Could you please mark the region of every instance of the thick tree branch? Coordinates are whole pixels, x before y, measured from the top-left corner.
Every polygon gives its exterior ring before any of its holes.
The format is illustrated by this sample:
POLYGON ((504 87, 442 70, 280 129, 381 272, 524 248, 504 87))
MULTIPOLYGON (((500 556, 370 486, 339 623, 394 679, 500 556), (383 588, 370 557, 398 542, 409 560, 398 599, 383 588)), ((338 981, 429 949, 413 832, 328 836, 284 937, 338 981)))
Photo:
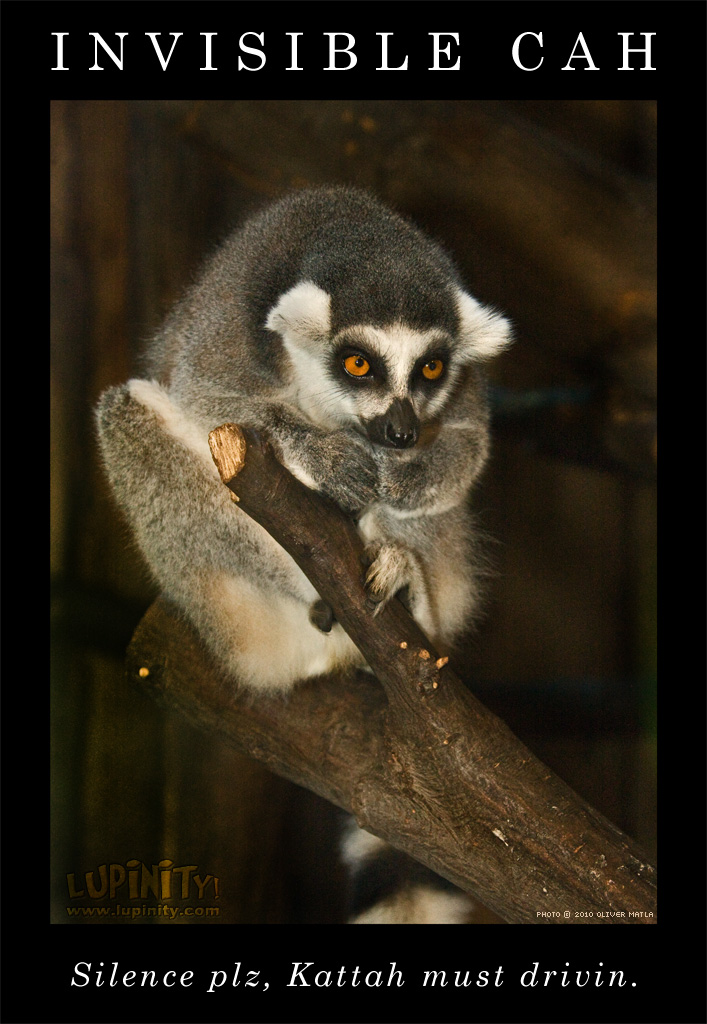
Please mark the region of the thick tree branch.
POLYGON ((559 912, 561 922, 654 923, 657 873, 631 840, 576 795, 465 688, 397 600, 391 601, 374 618, 367 606, 360 563, 362 544, 355 527, 334 504, 302 485, 277 460, 266 442, 228 423, 211 434, 212 453, 223 479, 239 500, 233 514, 248 514, 268 530, 295 559, 357 645, 384 689, 364 674, 303 684, 285 699, 233 696, 233 687, 204 662, 204 651, 158 601, 142 622, 129 650, 129 670, 153 684, 164 700, 204 726, 219 729, 241 748, 278 772, 353 812, 359 823, 470 892, 509 922, 549 922, 542 912, 559 912))

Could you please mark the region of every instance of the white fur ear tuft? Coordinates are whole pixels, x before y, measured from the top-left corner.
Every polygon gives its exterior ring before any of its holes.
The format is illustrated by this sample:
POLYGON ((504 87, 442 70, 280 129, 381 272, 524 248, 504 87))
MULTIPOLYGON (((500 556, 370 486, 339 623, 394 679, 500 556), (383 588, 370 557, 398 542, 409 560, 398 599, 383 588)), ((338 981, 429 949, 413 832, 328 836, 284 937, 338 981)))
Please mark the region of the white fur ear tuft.
POLYGON ((281 296, 268 314, 265 324, 268 329, 278 332, 289 342, 317 340, 328 335, 330 330, 330 310, 331 300, 329 295, 311 281, 302 281, 281 296))
POLYGON ((495 356, 511 342, 511 330, 509 322, 499 313, 482 305, 470 295, 462 290, 457 291, 457 305, 460 322, 460 335, 469 358, 487 359, 495 356))

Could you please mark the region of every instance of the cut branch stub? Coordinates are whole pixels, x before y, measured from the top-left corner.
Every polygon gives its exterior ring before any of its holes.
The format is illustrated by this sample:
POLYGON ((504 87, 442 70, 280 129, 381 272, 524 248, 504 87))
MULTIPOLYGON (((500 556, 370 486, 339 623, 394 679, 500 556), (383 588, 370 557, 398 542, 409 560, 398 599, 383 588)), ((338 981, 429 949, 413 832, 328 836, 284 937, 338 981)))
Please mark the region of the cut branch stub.
POLYGON ((245 464, 246 442, 242 429, 234 424, 226 424, 210 432, 209 437, 209 443, 213 459, 218 469, 222 480, 229 488, 245 464))

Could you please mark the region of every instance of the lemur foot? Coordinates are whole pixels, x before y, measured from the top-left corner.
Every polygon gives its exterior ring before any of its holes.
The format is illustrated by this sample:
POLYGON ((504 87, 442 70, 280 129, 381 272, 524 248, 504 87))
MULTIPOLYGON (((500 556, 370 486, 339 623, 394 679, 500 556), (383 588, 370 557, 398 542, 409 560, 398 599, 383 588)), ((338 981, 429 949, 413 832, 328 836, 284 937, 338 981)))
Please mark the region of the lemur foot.
POLYGON ((309 613, 309 619, 312 624, 321 631, 325 633, 329 633, 335 620, 331 606, 322 599, 319 599, 310 606, 309 613))
POLYGON ((411 584, 417 570, 408 549, 398 544, 369 544, 360 559, 367 568, 364 581, 369 608, 376 614, 385 603, 396 595, 410 612, 411 608, 411 584))

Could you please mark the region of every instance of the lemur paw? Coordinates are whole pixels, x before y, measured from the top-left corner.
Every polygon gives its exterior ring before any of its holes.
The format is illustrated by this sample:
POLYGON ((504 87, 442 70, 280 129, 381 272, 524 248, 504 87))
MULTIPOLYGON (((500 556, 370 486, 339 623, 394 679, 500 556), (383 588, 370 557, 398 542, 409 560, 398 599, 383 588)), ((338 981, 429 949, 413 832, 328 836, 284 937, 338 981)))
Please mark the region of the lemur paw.
POLYGON ((331 606, 322 599, 319 599, 310 606, 309 613, 309 619, 312 624, 322 632, 329 633, 335 620, 331 606))
POLYGON ((415 567, 409 550, 401 545, 395 544, 369 544, 365 549, 362 558, 363 564, 367 566, 364 582, 369 606, 375 614, 393 597, 397 595, 410 610, 411 587, 415 573, 415 567))
POLYGON ((344 438, 347 443, 338 454, 335 446, 328 445, 328 454, 332 461, 331 468, 327 476, 327 484, 322 488, 347 513, 356 517, 376 499, 378 491, 378 475, 373 459, 363 446, 344 438))

